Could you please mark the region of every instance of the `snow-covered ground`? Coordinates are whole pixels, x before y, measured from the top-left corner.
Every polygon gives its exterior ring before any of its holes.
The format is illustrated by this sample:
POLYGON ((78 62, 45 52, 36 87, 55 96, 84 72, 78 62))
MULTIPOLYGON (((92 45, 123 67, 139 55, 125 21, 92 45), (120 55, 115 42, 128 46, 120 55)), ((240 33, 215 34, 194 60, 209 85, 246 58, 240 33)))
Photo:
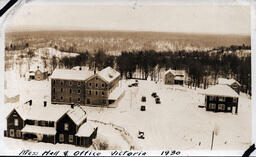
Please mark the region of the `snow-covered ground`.
MULTIPOLYGON (((244 94, 240 95, 239 99, 238 116, 231 113, 220 113, 208 112, 203 108, 199 108, 198 105, 204 105, 204 96, 201 89, 190 89, 186 87, 165 85, 151 81, 139 80, 139 87, 127 87, 133 80, 121 80, 120 85, 126 89, 123 97, 118 103, 117 108, 101 108, 85 106, 88 116, 88 120, 99 126, 98 132, 98 136, 96 140, 107 141, 109 145, 108 149, 130 149, 132 145, 136 149, 150 150, 169 149, 191 150, 196 149, 200 149, 209 150, 211 146, 212 135, 213 129, 215 132, 213 150, 244 150, 248 148, 251 143, 251 100, 244 94), (160 98, 162 104, 156 104, 154 99, 150 94, 155 91, 160 98), (139 131, 143 131, 146 139, 141 139, 137 138, 139 131), (146 105, 146 111, 140 111, 140 105, 146 105), (146 102, 141 102, 141 96, 146 96, 146 102)), ((43 101, 46 100, 50 103, 50 82, 46 80, 42 81, 27 81, 20 79, 15 82, 12 86, 16 86, 15 90, 20 96, 20 101, 16 103, 23 103, 28 100, 33 99, 33 105, 43 105, 43 101)), ((21 146, 29 148, 47 148, 58 149, 62 147, 72 149, 76 146, 56 144, 56 145, 41 143, 35 144, 16 139, 4 138, 3 142, 6 143, 6 147, 16 148, 21 146)), ((0 123, 2 135, 6 124, 5 116, 9 113, 14 104, 9 103, 4 106, 2 119, 4 123, 0 123)))

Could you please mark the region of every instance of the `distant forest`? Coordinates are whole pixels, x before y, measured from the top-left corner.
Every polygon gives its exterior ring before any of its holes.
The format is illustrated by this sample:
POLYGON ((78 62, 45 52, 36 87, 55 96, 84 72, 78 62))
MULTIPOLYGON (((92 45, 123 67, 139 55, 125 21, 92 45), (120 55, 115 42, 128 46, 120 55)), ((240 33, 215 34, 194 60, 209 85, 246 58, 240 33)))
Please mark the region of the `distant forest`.
MULTIPOLYGON (((243 45, 244 46, 235 46, 215 48, 213 53, 209 53, 213 51, 197 51, 189 52, 181 51, 175 52, 169 51, 160 53, 153 50, 144 51, 130 52, 126 51, 122 52, 120 56, 116 56, 108 55, 102 50, 98 50, 95 54, 91 54, 88 52, 82 53, 75 57, 65 57, 60 60, 60 66, 64 66, 66 68, 71 68, 75 66, 83 66, 88 65, 92 68, 97 67, 99 70, 105 67, 110 66, 120 71, 121 75, 126 78, 131 78, 137 69, 143 71, 144 75, 142 79, 147 79, 150 74, 157 72, 159 72, 161 68, 165 68, 166 70, 170 68, 179 70, 180 69, 185 69, 189 76, 189 80, 185 83, 191 87, 196 87, 207 88, 210 83, 209 79, 213 80, 215 84, 218 77, 233 78, 240 82, 243 87, 242 91, 247 93, 251 96, 251 55, 244 56, 240 57, 234 53, 237 50, 250 50, 252 47, 243 45), (229 51, 233 53, 223 53, 229 51)), ((53 66, 57 66, 56 58, 53 58, 53 66)))

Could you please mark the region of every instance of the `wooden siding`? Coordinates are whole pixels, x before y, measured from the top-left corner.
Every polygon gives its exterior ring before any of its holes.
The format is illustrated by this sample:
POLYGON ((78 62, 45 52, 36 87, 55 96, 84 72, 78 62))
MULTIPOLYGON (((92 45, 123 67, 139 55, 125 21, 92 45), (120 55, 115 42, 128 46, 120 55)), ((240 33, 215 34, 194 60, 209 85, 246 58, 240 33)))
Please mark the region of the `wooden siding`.
POLYGON ((238 98, 227 97, 213 96, 206 95, 205 100, 206 109, 207 111, 222 112, 233 112, 233 107, 237 108, 235 109, 235 113, 239 112, 238 111, 238 98), (225 107, 224 110, 220 110, 219 107, 220 104, 224 104, 225 107), (214 109, 210 107, 210 104, 215 104, 215 108, 214 109), (233 99, 237 99, 237 101, 235 102, 233 102, 233 99), (210 97, 212 97, 212 101, 211 99, 210 97), (222 97, 222 101, 221 99, 222 97), (224 97, 224 101, 223 99, 224 97))
POLYGON ((170 72, 166 74, 165 77, 165 84, 171 84, 169 85, 174 84, 174 75, 170 72))
POLYGON ((110 84, 109 84, 102 79, 96 75, 86 82, 85 86, 86 92, 86 99, 85 103, 89 105, 96 105, 103 106, 108 105, 108 100, 110 84), (104 95, 102 93, 103 91, 104 95))
POLYGON ((69 104, 74 103, 82 105, 86 104, 85 103, 85 94, 84 81, 68 80, 52 79, 51 82, 51 99, 52 103, 69 104), (79 84, 80 82, 80 86, 79 84))
POLYGON ((21 131, 23 129, 24 125, 24 121, 21 117, 16 110, 13 110, 9 115, 7 118, 7 133, 8 137, 11 137, 10 135, 10 131, 13 130, 14 132, 14 136, 11 136, 14 138, 21 138, 22 134, 21 136, 21 132, 19 137, 17 136, 17 132, 21 131), (18 125, 16 127, 15 124, 15 119, 19 120, 18 121, 18 125))
POLYGON ((57 125, 57 129, 56 127, 57 132, 56 136, 56 140, 60 143, 74 144, 76 143, 75 134, 77 133, 78 127, 73 121, 66 113, 65 115, 58 120, 57 125), (60 134, 63 134, 64 136, 64 140, 62 143, 59 138, 60 134), (69 142, 69 135, 73 135, 73 142, 69 142), (65 123, 69 124, 68 125, 68 130, 67 132, 64 128, 65 123))

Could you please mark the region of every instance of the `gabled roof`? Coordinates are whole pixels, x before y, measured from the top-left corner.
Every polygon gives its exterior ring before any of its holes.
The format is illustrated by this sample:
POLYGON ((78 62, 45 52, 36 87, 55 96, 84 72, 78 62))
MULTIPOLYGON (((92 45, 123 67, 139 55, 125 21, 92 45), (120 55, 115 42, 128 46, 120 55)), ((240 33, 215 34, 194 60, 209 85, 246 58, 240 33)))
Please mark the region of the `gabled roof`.
POLYGON ((74 106, 74 109, 70 109, 67 111, 67 115, 74 121, 76 125, 80 125, 87 117, 86 113, 82 108, 78 106, 74 106))
POLYGON ((231 79, 222 78, 218 78, 218 84, 222 84, 231 85, 234 83, 237 83, 240 87, 240 83, 234 79, 233 78, 231 79))
POLYGON ((49 135, 55 135, 56 133, 56 129, 53 127, 44 127, 40 126, 30 125, 27 124, 21 131, 22 132, 33 133, 37 133, 49 135))
POLYGON ((77 134, 76 132, 76 136, 83 137, 87 137, 92 136, 90 135, 94 132, 95 128, 93 124, 91 124, 93 123, 89 121, 80 126, 80 129, 79 127, 77 134))
POLYGON ((23 104, 15 107, 15 109, 22 118, 24 120, 28 119, 35 120, 55 121, 56 121, 66 113, 70 107, 69 108, 65 107, 52 106, 54 105, 44 107, 42 103, 42 105, 34 105, 30 106, 27 104, 23 104))
POLYGON ((227 85, 218 84, 213 86, 212 86, 208 88, 204 91, 204 94, 209 95, 217 96, 232 97, 239 97, 239 96, 232 88, 227 85))
POLYGON ((171 73, 175 76, 178 75, 183 75, 184 77, 185 73, 185 70, 176 70, 170 69, 166 71, 165 74, 166 76, 166 74, 171 73))
POLYGON ((120 73, 115 70, 114 69, 110 67, 106 67, 106 68, 98 72, 97 75, 107 82, 109 83, 116 79, 116 78, 120 76, 120 73))
POLYGON ((93 71, 85 70, 75 70, 59 69, 55 69, 51 76, 52 79, 56 79, 73 80, 85 80, 90 77, 94 75, 93 71))
POLYGON ((164 75, 168 74, 169 73, 173 74, 175 77, 175 70, 170 69, 166 71, 164 75))

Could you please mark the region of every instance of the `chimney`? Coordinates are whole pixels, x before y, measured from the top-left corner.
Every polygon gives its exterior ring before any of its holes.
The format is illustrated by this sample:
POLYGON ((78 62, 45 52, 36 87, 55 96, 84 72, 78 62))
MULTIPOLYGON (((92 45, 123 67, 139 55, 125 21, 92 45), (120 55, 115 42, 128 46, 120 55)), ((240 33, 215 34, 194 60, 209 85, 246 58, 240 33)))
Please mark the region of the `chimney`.
POLYGON ((29 100, 29 106, 32 106, 32 100, 29 100))
POLYGON ((47 105, 47 101, 44 101, 44 107, 48 106, 47 105))
POLYGON ((72 102, 71 107, 73 110, 74 108, 74 104, 72 102))

